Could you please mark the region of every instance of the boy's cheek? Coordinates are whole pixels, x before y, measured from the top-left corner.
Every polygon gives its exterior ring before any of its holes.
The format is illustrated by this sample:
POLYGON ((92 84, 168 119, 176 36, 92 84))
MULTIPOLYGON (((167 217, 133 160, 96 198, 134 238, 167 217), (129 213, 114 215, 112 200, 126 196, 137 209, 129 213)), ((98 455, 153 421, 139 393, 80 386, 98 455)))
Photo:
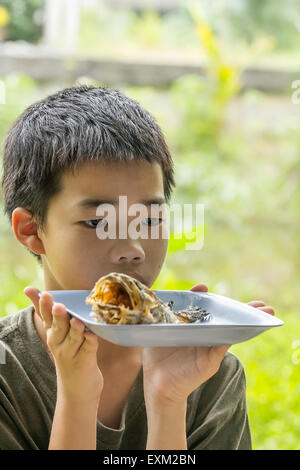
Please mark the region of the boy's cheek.
MULTIPOLYGON (((90 289, 93 281, 93 270, 96 270, 90 260, 88 256, 85 256, 84 251, 78 248, 68 244, 60 245, 55 244, 55 245, 48 246, 48 250, 45 257, 44 267, 45 273, 45 278, 51 287, 48 287, 49 290, 66 289, 64 290, 90 289)), ((95 256, 93 261, 95 264, 95 256)))

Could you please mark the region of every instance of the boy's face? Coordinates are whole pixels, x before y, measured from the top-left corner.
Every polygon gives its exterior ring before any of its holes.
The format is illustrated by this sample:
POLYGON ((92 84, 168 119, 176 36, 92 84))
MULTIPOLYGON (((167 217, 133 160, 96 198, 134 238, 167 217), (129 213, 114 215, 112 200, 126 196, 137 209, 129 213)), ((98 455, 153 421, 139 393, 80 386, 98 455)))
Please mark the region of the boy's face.
MULTIPOLYGON (((119 238, 119 195, 127 196, 127 206, 144 201, 157 200, 164 200, 163 174, 160 165, 156 163, 151 164, 146 161, 133 161, 128 163, 114 163, 88 162, 82 165, 76 173, 66 172, 62 175, 62 190, 50 200, 45 231, 38 233, 44 250, 41 254, 44 268, 45 290, 76 289, 92 289, 96 281, 102 276, 114 271, 131 275, 140 275, 142 282, 151 287, 159 274, 165 258, 168 245, 168 238, 162 236, 161 229, 157 240, 150 237, 150 228, 143 224, 143 231, 149 233, 148 239, 127 237, 123 239, 119 238), (115 200, 116 220, 116 238, 99 239, 96 232, 97 223, 103 216, 96 215, 96 210, 100 202, 94 206, 89 207, 81 204, 86 198, 105 202, 115 200)), ((128 223, 139 215, 131 216, 125 216, 128 223)), ((146 210, 151 218, 150 205, 146 210)))

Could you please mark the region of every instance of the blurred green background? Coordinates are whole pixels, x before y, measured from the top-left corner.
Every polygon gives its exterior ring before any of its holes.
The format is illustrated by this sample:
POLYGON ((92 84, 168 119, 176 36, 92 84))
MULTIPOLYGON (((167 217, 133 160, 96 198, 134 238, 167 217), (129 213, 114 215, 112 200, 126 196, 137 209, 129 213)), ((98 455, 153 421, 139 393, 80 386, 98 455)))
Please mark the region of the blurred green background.
MULTIPOLYGON (((285 324, 251 340, 230 348, 244 363, 246 373, 248 406, 254 449, 300 449, 300 330, 299 326, 300 222, 299 218, 300 200, 300 104, 293 104, 291 86, 279 94, 261 92, 255 89, 241 87, 241 73, 248 64, 267 64, 285 70, 292 66, 300 71, 299 43, 300 1, 238 0, 230 2, 216 1, 213 8, 201 10, 192 2, 181 2, 178 8, 162 14, 155 9, 138 10, 128 7, 113 7, 104 2, 96 13, 92 2, 84 5, 81 12, 76 53, 86 57, 108 57, 117 59, 125 54, 136 57, 142 55, 185 58, 200 58, 206 66, 207 76, 185 75, 163 89, 122 85, 120 89, 139 102, 154 115, 163 130, 175 161, 177 186, 172 200, 181 203, 203 203, 205 207, 204 247, 198 251, 186 251, 182 242, 171 237, 168 256, 164 267, 153 288, 162 289, 188 289, 198 282, 206 283, 211 291, 243 301, 262 300, 273 307, 285 324)), ((0 315, 9 315, 30 304, 23 292, 25 286, 34 285, 43 290, 43 275, 35 259, 15 240, 9 223, 2 214, 0 221, 0 315)), ((6 91, 6 103, 0 106, 0 137, 1 145, 10 126, 21 111, 32 102, 58 89, 80 82, 103 85, 90 77, 79 78, 76 82, 39 82, 24 74, 20 72, 0 76, 6 91)), ((0 38, 4 41, 27 41, 38 45, 42 38, 42 0, 0 2, 0 38)))

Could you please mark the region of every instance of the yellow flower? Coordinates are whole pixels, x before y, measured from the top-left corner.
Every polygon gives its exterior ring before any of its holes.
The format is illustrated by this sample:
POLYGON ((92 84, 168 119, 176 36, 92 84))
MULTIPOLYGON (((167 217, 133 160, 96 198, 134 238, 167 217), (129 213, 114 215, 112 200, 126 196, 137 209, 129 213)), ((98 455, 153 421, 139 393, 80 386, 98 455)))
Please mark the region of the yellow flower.
POLYGON ((208 25, 204 22, 199 20, 196 23, 196 30, 200 38, 205 49, 210 55, 211 57, 215 57, 215 58, 219 57, 220 53, 218 44, 216 39, 212 31, 208 25))
POLYGON ((0 6, 0 27, 4 26, 9 22, 10 18, 9 12, 8 12, 6 8, 0 6))

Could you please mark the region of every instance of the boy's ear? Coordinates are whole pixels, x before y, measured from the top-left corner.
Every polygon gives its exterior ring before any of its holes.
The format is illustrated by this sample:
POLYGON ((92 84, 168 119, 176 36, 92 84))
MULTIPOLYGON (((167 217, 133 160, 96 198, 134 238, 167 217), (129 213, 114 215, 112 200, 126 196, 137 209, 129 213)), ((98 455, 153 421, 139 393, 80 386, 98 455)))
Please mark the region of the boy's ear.
POLYGON ((38 234, 38 226, 33 217, 31 211, 21 207, 19 207, 13 210, 12 217, 12 226, 14 234, 18 241, 26 247, 36 254, 45 254, 43 243, 38 234))

